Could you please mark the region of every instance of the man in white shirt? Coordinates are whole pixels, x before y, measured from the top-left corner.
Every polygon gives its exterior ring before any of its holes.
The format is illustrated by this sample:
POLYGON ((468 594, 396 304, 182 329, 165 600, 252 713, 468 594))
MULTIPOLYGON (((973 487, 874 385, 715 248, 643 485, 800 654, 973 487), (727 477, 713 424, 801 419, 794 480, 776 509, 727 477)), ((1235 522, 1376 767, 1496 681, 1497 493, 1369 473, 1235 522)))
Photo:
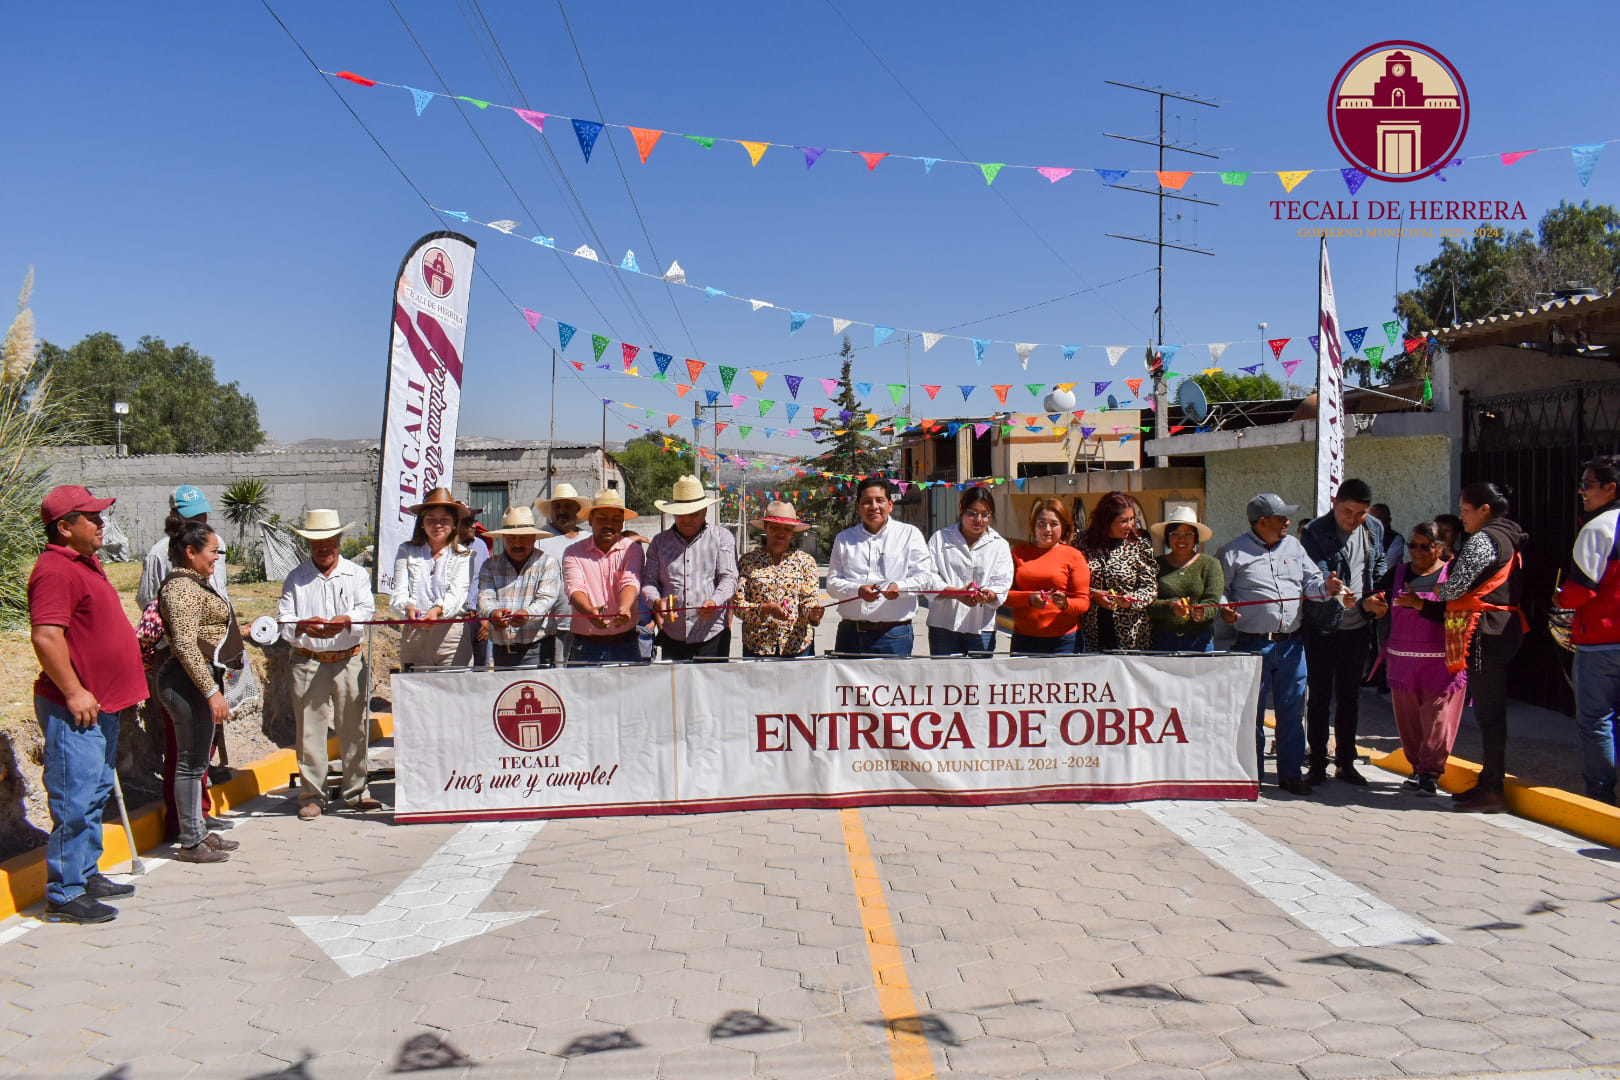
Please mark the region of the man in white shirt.
POLYGON ((828 566, 827 591, 834 600, 860 600, 839 606, 841 617, 835 640, 835 652, 871 656, 910 656, 913 648, 912 618, 918 606, 916 592, 937 587, 931 556, 920 531, 911 525, 890 520, 894 504, 892 482, 880 477, 868 477, 857 488, 859 523, 837 534, 828 566))
POLYGON ((328 704, 340 744, 343 767, 341 799, 348 808, 362 811, 381 810, 382 803, 367 796, 367 693, 370 685, 361 648, 366 632, 353 624, 372 621, 376 607, 370 577, 364 570, 340 555, 341 536, 353 525, 340 525, 337 511, 327 509, 307 510, 303 528, 293 530, 309 542, 311 557, 293 570, 284 581, 278 612, 283 637, 292 647, 292 675, 300 780, 298 818, 306 821, 321 817, 327 801, 328 741, 328 704))

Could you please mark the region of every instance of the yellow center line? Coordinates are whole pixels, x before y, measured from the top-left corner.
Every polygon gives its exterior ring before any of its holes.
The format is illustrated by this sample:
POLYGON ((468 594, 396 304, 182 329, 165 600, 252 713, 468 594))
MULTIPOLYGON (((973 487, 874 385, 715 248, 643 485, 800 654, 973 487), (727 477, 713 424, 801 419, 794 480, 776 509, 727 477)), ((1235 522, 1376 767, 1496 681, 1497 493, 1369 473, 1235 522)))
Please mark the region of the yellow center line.
POLYGON ((907 976, 903 954, 899 945, 867 836, 858 808, 846 808, 839 812, 862 923, 866 935, 878 1000, 888 1034, 889 1050, 896 1080, 933 1080, 936 1072, 927 1042, 921 1032, 920 1011, 907 976))

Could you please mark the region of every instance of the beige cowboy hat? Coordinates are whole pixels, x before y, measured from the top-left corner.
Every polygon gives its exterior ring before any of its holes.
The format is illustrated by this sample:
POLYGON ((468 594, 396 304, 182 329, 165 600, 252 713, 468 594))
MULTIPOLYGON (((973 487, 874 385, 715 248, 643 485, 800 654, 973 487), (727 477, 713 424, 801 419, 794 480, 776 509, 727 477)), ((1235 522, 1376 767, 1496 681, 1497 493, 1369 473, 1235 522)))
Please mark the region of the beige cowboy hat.
POLYGON ((450 489, 441 487, 431 490, 423 502, 404 508, 407 513, 419 516, 424 510, 436 507, 445 507, 455 512, 458 522, 461 518, 470 516, 471 512, 469 507, 455 499, 450 489))
POLYGON ((765 527, 770 524, 785 524, 793 526, 794 533, 810 530, 812 525, 799 519, 793 504, 780 501, 773 501, 768 504, 762 517, 750 520, 749 527, 757 531, 765 531, 765 527))
POLYGON ((501 528, 488 531, 486 535, 507 537, 522 536, 534 537, 544 535, 545 531, 536 526, 533 511, 527 506, 517 506, 507 510, 503 516, 501 528))
POLYGON ((346 532, 354 527, 353 523, 339 524, 340 516, 336 510, 328 509, 311 509, 306 511, 302 528, 292 529, 296 534, 310 541, 326 539, 346 532))
POLYGON ((626 517, 635 516, 627 507, 620 492, 612 489, 607 489, 596 492, 587 510, 587 517, 598 511, 604 511, 616 512, 626 517))
POLYGON ((563 482, 555 485, 550 498, 537 498, 534 502, 533 506, 536 513, 544 517, 550 518, 553 504, 560 501, 570 501, 574 503, 582 510, 587 508, 590 500, 581 495, 571 483, 563 482))
POLYGON ((1198 521, 1196 511, 1190 507, 1183 506, 1174 508, 1167 516, 1165 521, 1151 525, 1149 529, 1155 543, 1162 547, 1165 543, 1165 534, 1168 527, 1175 525, 1188 525, 1195 528, 1200 543, 1209 542, 1213 531, 1206 525, 1198 521))
POLYGON ((669 501, 655 500, 654 506, 661 512, 676 515, 694 513, 716 503, 716 498, 707 496, 700 480, 696 476, 686 475, 678 478, 673 486, 672 497, 669 501))

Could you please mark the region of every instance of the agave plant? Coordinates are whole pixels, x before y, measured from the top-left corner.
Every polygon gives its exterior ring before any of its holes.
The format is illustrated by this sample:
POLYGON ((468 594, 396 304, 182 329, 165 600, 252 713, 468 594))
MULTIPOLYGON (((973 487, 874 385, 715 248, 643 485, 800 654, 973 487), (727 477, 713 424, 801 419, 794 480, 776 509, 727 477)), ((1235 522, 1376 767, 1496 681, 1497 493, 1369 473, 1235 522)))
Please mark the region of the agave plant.
POLYGON ((270 489, 262 479, 248 478, 233 483, 223 493, 221 499, 222 512, 226 518, 237 530, 237 548, 243 548, 246 530, 267 515, 270 501, 270 489))

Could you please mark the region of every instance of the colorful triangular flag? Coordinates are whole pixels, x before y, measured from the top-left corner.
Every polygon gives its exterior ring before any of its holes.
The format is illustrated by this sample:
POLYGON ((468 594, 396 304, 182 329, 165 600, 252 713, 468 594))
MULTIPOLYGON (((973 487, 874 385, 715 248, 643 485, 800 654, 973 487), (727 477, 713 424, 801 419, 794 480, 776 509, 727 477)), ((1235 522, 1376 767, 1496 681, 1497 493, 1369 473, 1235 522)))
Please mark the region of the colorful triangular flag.
POLYGON ((664 132, 660 130, 631 127, 629 129, 633 135, 642 161, 646 163, 650 154, 664 132))
POLYGON ((594 144, 603 128, 602 124, 588 120, 573 119, 572 124, 585 159, 588 163, 594 144))

